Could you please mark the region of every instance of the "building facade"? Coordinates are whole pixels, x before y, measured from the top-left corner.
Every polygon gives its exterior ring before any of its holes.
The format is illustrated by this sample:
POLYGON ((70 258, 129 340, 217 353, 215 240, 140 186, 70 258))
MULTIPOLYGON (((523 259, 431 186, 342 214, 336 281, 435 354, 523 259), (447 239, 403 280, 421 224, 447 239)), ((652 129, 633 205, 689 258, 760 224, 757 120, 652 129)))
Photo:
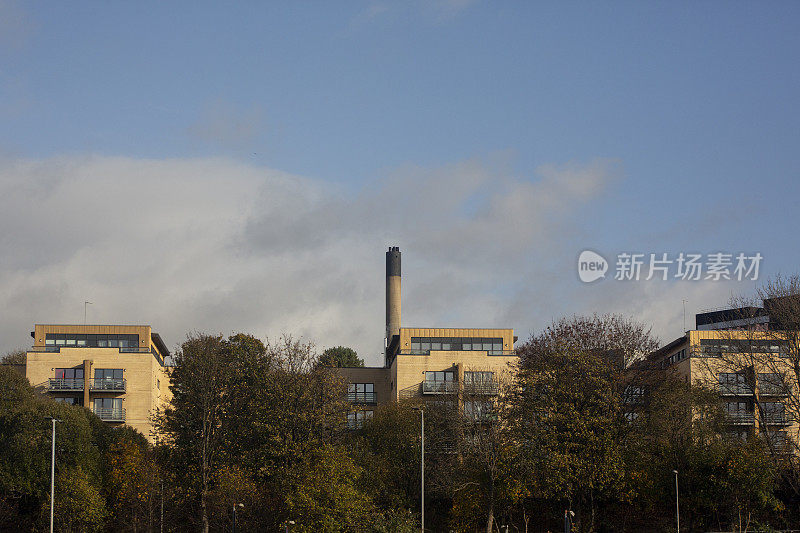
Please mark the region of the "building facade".
POLYGON ((665 369, 669 369, 689 383, 718 391, 727 417, 727 435, 744 439, 757 435, 763 438, 773 452, 780 454, 797 452, 800 441, 798 418, 798 382, 792 368, 792 350, 796 353, 797 347, 791 345, 781 330, 770 330, 768 314, 757 308, 741 308, 697 314, 697 329, 689 331, 652 354, 650 360, 665 369))
POLYGON ((139 431, 153 443, 154 438, 151 416, 157 409, 166 405, 171 399, 169 372, 165 362, 169 352, 161 337, 147 325, 65 325, 37 324, 31 335, 34 341, 25 365, 25 376, 37 391, 59 401, 88 408, 102 420, 112 425, 127 424, 139 431))
POLYGON ((348 384, 348 400, 355 406, 348 416, 348 425, 355 429, 372 416, 373 408, 384 403, 416 398, 421 401, 435 401, 445 395, 457 400, 464 412, 476 412, 498 394, 502 382, 518 359, 514 349, 515 338, 512 329, 482 328, 401 328, 401 258, 399 249, 393 246, 386 254, 386 327, 384 365, 379 367, 351 368, 337 368, 348 384))

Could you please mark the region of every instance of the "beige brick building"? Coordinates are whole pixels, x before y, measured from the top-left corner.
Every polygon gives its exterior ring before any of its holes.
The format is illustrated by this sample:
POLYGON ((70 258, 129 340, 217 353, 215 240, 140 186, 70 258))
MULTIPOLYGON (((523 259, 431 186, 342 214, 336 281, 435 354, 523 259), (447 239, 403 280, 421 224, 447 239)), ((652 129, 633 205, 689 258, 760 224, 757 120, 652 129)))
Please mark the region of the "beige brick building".
POLYGON ((337 369, 348 383, 348 400, 355 405, 347 422, 354 428, 372 416, 372 407, 385 403, 413 398, 435 400, 445 395, 457 396, 459 404, 467 412, 480 410, 480 406, 472 403, 488 404, 498 394, 500 381, 510 373, 509 365, 517 361, 514 345, 515 339, 512 329, 482 328, 401 328, 401 297, 400 250, 394 246, 386 253, 386 329, 384 365, 379 367, 337 369))
POLYGON ((768 315, 747 308, 704 313, 697 315, 697 329, 689 331, 652 354, 649 359, 665 369, 671 370, 691 384, 717 390, 727 414, 728 426, 726 430, 729 435, 744 439, 759 434, 775 453, 797 453, 800 442, 800 427, 798 423, 798 385, 791 368, 792 358, 787 357, 787 350, 797 350, 788 346, 780 330, 770 330, 768 315))
POLYGON ((169 352, 160 336, 147 325, 47 325, 37 324, 31 334, 34 340, 32 349, 27 352, 25 375, 36 390, 57 400, 86 407, 107 423, 114 425, 127 424, 139 431, 152 442, 154 438, 150 415, 171 400, 169 372, 164 362, 169 352))

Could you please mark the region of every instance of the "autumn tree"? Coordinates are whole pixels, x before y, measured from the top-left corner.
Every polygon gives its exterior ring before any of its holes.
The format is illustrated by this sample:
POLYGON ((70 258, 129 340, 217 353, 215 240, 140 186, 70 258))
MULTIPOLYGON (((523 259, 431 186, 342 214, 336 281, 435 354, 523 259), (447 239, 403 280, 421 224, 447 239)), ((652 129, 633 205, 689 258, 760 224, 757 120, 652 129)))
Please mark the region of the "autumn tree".
POLYGON ((174 449, 172 466, 180 468, 190 491, 196 495, 199 506, 199 519, 202 530, 207 533, 209 529, 208 500, 213 474, 219 463, 219 457, 225 446, 225 435, 222 430, 227 404, 230 400, 229 390, 234 379, 234 361, 229 357, 222 336, 195 334, 189 337, 174 356, 175 364, 171 377, 172 403, 159 414, 156 423, 156 429, 174 449))
POLYGON ((633 362, 640 360, 658 345, 644 325, 616 316, 575 317, 559 320, 519 348, 520 361, 509 412, 514 438, 518 447, 520 464, 524 466, 532 492, 540 498, 561 500, 565 507, 574 507, 582 531, 597 530, 599 504, 609 501, 629 501, 633 495, 624 464, 624 439, 626 427, 621 404, 624 386, 623 373, 633 362))
POLYGON ((105 470, 105 488, 111 516, 109 522, 115 531, 152 531, 159 519, 157 515, 158 500, 161 495, 160 476, 153 452, 143 435, 128 428, 121 428, 115 433, 113 441, 103 455, 105 470))

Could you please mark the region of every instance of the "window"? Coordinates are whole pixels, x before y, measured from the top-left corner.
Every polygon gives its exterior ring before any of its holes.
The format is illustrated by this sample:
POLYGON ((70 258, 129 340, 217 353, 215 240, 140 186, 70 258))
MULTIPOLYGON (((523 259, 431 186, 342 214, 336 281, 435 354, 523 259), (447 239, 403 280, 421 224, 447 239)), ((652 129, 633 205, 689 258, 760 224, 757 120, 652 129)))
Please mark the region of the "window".
POLYGON ((454 351, 486 351, 491 353, 503 351, 503 338, 442 337, 412 337, 410 347, 411 353, 426 353, 431 350, 454 351))
POLYGON ((45 338, 45 345, 50 346, 89 347, 102 347, 137 348, 139 343, 139 336, 135 334, 116 334, 106 335, 102 334, 48 333, 45 338))
POLYGON ((123 379, 123 369, 100 369, 96 369, 94 374, 95 380, 119 380, 123 379))
POLYGON ((759 392, 765 395, 782 395, 786 393, 783 376, 777 373, 759 373, 757 376, 759 392))
POLYGON ((111 410, 116 411, 122 411, 122 404, 123 400, 120 398, 96 398, 94 401, 95 409, 111 410))
POLYGON ((348 401, 355 403, 375 403, 374 388, 374 383, 352 383, 348 385, 348 401))
POLYGON ((767 431, 764 435, 771 449, 779 453, 787 453, 790 449, 790 442, 786 431, 767 431))
POLYGON ((347 415, 347 425, 348 429, 354 430, 362 428, 365 421, 372 419, 373 415, 373 410, 367 410, 365 411, 359 411, 349 412, 347 415))
POLYGON ((423 393, 431 393, 435 394, 440 393, 452 393, 457 392, 457 385, 455 381, 455 373, 452 371, 425 371, 425 380, 423 384, 423 393))
POLYGON ((766 424, 784 424, 789 422, 789 418, 787 415, 784 403, 778 402, 764 402, 759 405, 763 416, 762 422, 766 424))
POLYGON ((55 368, 55 379, 84 379, 84 370, 83 366, 78 368, 55 368))
POLYGON ((754 422, 754 414, 753 409, 750 403, 745 401, 733 401, 731 402, 726 402, 724 408, 731 422, 735 424, 750 424, 754 422))
POLYGON ((65 403, 67 404, 81 406, 83 405, 83 398, 78 396, 73 397, 54 397, 53 399, 57 402, 65 403))
POLYGON ((747 383, 746 376, 742 373, 720 373, 718 376, 719 390, 721 394, 738 395, 752 395, 753 391, 749 384, 747 383))
POLYGON ((446 382, 450 382, 454 381, 454 371, 425 371, 425 381, 446 382))
POLYGON ((484 384, 493 382, 494 373, 490 371, 464 371, 464 382, 470 384, 474 383, 479 384, 484 384))
POLYGON ((490 401, 476 400, 464 401, 464 416, 468 419, 474 421, 485 421, 493 419, 493 407, 490 401))
POLYGON ((464 371, 464 389, 466 393, 483 394, 497 394, 499 391, 499 384, 495 381, 494 372, 488 371, 464 371))
POLYGON ((730 414, 733 414, 743 412, 748 412, 749 410, 748 402, 726 402, 725 407, 725 411, 730 414))

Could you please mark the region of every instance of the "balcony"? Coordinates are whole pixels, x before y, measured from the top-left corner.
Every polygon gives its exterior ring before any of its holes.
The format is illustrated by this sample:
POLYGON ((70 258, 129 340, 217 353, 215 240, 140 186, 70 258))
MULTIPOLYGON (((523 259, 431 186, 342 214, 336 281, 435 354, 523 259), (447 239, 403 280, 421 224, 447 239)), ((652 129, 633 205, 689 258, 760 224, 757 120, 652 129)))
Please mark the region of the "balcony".
POLYGON ((786 388, 779 384, 770 383, 764 382, 759 382, 758 387, 759 392, 760 396, 780 396, 784 397, 788 395, 786 388))
POLYGON ((107 408, 103 408, 95 407, 93 411, 95 415, 99 417, 101 420, 109 422, 124 422, 126 419, 126 409, 107 408))
POLYGON ((464 383, 464 394, 481 395, 497 395, 499 392, 499 383, 492 381, 486 381, 482 382, 464 383))
POLYGON ((729 423, 736 425, 749 425, 753 424, 755 419, 754 412, 744 411, 735 411, 733 412, 728 412, 729 423))
POLYGON ((84 390, 84 379, 49 378, 48 383, 47 391, 80 391, 84 390))
POLYGON ((742 383, 719 383, 718 388, 719 394, 723 396, 753 396, 753 389, 748 384, 742 383))
POLYGON ((375 404, 375 392, 347 392, 347 401, 351 403, 358 404, 375 404))
POLYGON ((94 379, 90 381, 90 391, 115 392, 126 392, 126 379, 94 379))
POLYGON ((794 421, 794 416, 788 413, 782 412, 765 412, 761 418, 761 423, 767 425, 778 425, 782 426, 791 425, 794 421))
POLYGON ((454 381, 423 381, 423 394, 452 394, 458 392, 458 382, 454 381))

